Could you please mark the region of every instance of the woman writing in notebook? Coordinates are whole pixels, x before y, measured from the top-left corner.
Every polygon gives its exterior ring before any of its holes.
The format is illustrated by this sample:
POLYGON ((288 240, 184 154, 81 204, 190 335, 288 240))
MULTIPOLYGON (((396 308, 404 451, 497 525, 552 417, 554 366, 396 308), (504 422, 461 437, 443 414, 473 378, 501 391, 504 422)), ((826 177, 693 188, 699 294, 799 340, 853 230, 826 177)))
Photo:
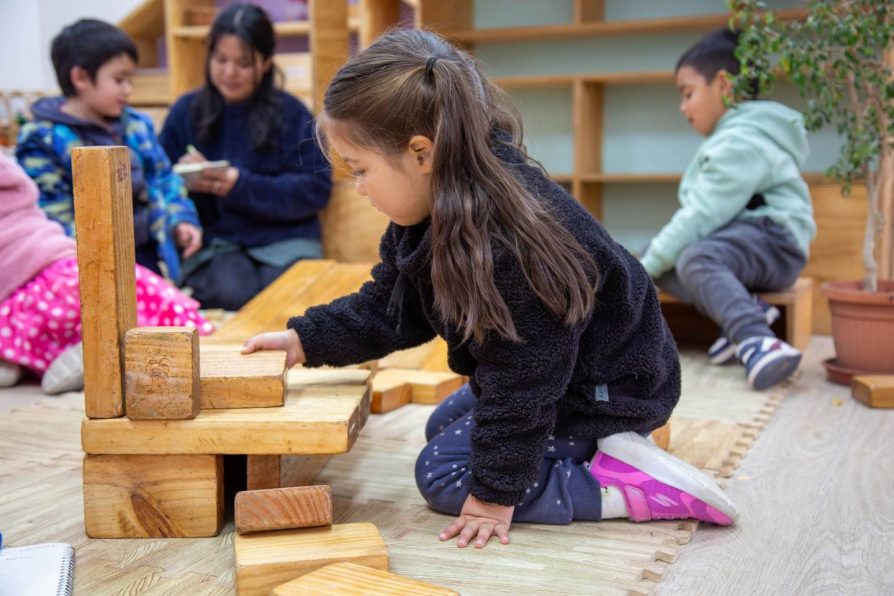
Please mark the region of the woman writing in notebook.
POLYGON ((234 4, 221 11, 212 26, 209 39, 205 86, 180 98, 173 106, 159 138, 172 162, 185 163, 226 160, 230 167, 205 169, 187 182, 205 232, 205 248, 184 264, 181 285, 190 286, 203 307, 237 310, 298 259, 321 257, 319 212, 328 201, 331 186, 329 166, 314 141, 312 115, 300 101, 281 90, 281 74, 271 60, 276 42, 272 24, 262 8, 249 4, 234 4))

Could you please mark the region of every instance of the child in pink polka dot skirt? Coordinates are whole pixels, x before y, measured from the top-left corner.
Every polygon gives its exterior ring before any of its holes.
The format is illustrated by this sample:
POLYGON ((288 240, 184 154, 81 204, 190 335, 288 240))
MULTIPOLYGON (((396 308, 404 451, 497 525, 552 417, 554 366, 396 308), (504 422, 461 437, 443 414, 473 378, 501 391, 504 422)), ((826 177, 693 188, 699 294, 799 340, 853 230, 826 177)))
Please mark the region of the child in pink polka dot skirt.
MULTIPOLYGON (((0 387, 16 385, 25 368, 43 377, 41 386, 48 394, 81 389, 83 381, 79 283, 75 245, 58 224, 49 220, 37 205, 38 191, 34 183, 17 164, 0 153, 0 387)), ((214 329, 198 311, 198 303, 146 268, 136 266, 136 281, 137 322, 139 326, 181 326, 196 327, 202 335, 208 334, 214 329)))

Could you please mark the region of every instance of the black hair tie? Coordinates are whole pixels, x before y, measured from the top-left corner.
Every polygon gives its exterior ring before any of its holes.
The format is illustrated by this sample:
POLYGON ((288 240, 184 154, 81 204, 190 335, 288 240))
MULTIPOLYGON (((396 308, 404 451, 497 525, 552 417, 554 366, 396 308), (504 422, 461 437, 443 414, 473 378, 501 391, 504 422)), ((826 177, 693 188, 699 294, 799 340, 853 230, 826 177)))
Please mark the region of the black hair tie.
POLYGON ((428 59, 426 63, 426 78, 429 82, 433 80, 433 67, 438 58, 437 56, 433 56, 428 59))

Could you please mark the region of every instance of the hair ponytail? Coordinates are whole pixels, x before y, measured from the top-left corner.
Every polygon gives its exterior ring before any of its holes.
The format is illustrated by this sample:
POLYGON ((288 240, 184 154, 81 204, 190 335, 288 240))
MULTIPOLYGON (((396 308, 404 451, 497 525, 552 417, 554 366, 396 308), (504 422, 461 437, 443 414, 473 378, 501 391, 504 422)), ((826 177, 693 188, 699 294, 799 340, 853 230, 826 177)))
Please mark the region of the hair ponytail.
POLYGON ((508 252, 520 265, 531 288, 548 309, 570 326, 586 320, 592 311, 598 271, 591 255, 549 212, 546 206, 526 189, 513 170, 529 162, 521 142, 521 120, 500 91, 482 76, 473 60, 433 33, 414 29, 391 32, 351 59, 336 75, 325 94, 321 133, 331 121, 353 124, 344 128, 356 145, 378 148, 386 155, 396 155, 405 150, 410 138, 417 133, 431 138, 434 144, 431 182, 432 274, 436 309, 445 321, 460 328, 466 339, 484 340, 490 333, 508 340, 521 341, 508 307, 495 282, 495 253, 508 252), (495 146, 505 142, 521 153, 521 163, 508 164, 495 153, 495 146))

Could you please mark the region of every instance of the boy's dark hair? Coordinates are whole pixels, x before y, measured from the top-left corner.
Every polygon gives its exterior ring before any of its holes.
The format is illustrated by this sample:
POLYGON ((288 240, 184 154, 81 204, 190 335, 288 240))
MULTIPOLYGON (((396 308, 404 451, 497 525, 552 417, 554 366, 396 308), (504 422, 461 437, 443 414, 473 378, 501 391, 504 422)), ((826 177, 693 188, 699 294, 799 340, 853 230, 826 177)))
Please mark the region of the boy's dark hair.
POLYGON ((65 97, 77 95, 71 80, 71 69, 77 65, 83 68, 94 82, 96 74, 103 64, 120 55, 126 54, 136 63, 138 59, 138 52, 132 40, 120 29, 106 22, 94 19, 82 19, 64 28, 53 40, 51 47, 51 57, 58 83, 65 97))
POLYGON ((719 71, 723 70, 732 75, 737 75, 740 71, 740 63, 735 54, 739 36, 739 32, 724 27, 710 32, 684 52, 678 61, 674 72, 685 66, 690 66, 700 74, 708 83, 712 82, 719 71))

